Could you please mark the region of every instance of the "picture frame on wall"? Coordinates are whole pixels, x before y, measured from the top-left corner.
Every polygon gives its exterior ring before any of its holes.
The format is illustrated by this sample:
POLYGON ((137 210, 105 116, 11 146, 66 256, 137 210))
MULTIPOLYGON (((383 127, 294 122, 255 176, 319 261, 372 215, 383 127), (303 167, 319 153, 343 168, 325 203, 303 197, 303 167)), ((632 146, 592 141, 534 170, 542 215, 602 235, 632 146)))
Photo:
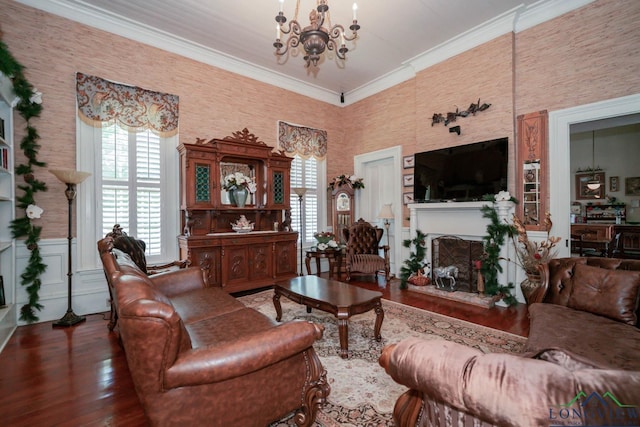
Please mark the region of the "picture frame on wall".
POLYGON ((415 160, 414 155, 409 155, 411 156, 404 156, 403 159, 403 167, 404 169, 413 168, 415 165, 415 160))
POLYGON ((625 195, 630 196, 640 196, 640 177, 630 177, 625 179, 625 195))
POLYGON ((405 192, 404 194, 403 192, 403 204, 407 205, 405 204, 413 203, 413 193, 409 192, 405 192))
POLYGON ((403 175, 403 186, 406 187, 412 187, 414 184, 414 175, 412 174, 407 174, 403 175))
POLYGON ((582 199, 603 200, 605 196, 605 172, 586 172, 584 173, 576 173, 575 180, 575 189, 576 199, 582 199), (599 188, 595 190, 592 190, 587 187, 587 183, 593 179, 597 179, 601 184, 599 188))
POLYGON ((611 192, 615 192, 619 191, 619 177, 617 176, 613 176, 609 178, 609 191, 611 192))

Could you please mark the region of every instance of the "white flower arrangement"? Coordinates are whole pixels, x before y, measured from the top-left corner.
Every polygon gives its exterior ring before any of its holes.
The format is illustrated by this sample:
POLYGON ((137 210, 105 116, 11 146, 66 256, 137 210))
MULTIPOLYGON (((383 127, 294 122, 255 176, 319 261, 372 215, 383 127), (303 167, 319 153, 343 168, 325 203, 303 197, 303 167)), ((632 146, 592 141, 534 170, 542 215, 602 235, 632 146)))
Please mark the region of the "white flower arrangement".
POLYGON ((225 177, 223 187, 226 190, 236 189, 240 187, 244 187, 248 189, 250 193, 255 193, 257 189, 257 185, 254 178, 245 175, 241 172, 235 172, 237 173, 230 174, 225 177))
POLYGON ((314 236, 318 242, 316 246, 317 250, 323 251, 329 248, 336 249, 340 246, 339 245, 336 239, 334 234, 331 232, 318 232, 314 234, 314 236))
POLYGON ((495 195, 495 201, 508 201, 512 200, 512 198, 509 192, 507 191, 500 191, 499 193, 495 195))
POLYGON ((33 219, 39 219, 44 211, 43 209, 36 205, 31 204, 27 206, 26 213, 26 214, 28 218, 33 219))

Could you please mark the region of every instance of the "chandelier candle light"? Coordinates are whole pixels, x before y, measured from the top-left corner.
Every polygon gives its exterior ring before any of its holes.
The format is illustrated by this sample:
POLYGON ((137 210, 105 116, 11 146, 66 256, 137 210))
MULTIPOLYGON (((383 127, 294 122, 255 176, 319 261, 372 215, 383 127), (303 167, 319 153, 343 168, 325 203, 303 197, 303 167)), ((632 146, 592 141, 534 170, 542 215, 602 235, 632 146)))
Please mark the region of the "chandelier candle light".
POLYGON ((298 23, 299 0, 296 1, 296 6, 294 20, 290 21, 288 27, 283 26, 287 20, 283 12, 284 0, 279 0, 280 6, 279 12, 275 19, 277 23, 276 28, 276 40, 273 45, 276 49, 276 54, 280 56, 287 54, 289 48, 296 48, 301 43, 306 54, 304 58, 306 62, 306 67, 312 66, 317 67, 320 56, 325 50, 334 51, 339 59, 344 60, 349 49, 346 46, 346 41, 354 41, 358 36, 357 32, 360 28, 356 17, 357 3, 353 3, 353 21, 349 28, 352 32, 351 36, 345 35, 345 28, 339 24, 331 26, 329 8, 327 0, 319 0, 316 9, 312 9, 309 16, 310 25, 304 28, 298 23), (284 45, 281 40, 282 34, 288 35, 284 45), (326 19, 329 28, 323 27, 326 19))

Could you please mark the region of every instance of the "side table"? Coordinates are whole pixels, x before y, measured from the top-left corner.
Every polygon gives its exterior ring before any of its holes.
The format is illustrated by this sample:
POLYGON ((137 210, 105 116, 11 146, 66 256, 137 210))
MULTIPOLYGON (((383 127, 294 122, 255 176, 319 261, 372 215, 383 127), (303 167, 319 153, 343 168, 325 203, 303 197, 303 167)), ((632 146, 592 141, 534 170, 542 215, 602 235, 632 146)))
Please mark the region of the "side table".
POLYGON ((316 263, 316 275, 320 275, 321 270, 320 263, 322 258, 327 258, 329 262, 329 275, 330 279, 333 278, 334 271, 336 271, 339 279, 342 256, 342 252, 341 248, 335 249, 318 250, 317 248, 312 248, 306 251, 306 257, 305 262, 307 274, 311 276, 311 259, 315 257, 316 263))

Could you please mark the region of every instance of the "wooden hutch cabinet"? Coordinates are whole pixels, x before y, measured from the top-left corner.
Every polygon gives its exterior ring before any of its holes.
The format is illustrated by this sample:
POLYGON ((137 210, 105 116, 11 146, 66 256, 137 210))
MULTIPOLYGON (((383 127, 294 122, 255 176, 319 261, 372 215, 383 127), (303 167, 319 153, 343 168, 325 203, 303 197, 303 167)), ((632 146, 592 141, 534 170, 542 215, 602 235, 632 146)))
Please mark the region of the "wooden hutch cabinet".
POLYGON ((180 144, 177 148, 180 154, 181 188, 182 235, 178 237, 181 259, 188 259, 191 265, 197 265, 209 268, 208 285, 223 287, 228 293, 262 287, 297 275, 296 255, 298 232, 291 231, 290 206, 290 169, 292 159, 273 150, 246 129, 221 139, 198 139, 192 144, 180 144), (240 172, 255 179, 257 189, 255 193, 250 195, 244 207, 235 207, 223 187, 224 177, 235 172, 240 172), (237 233, 231 227, 242 215, 255 224, 253 232, 237 233))

